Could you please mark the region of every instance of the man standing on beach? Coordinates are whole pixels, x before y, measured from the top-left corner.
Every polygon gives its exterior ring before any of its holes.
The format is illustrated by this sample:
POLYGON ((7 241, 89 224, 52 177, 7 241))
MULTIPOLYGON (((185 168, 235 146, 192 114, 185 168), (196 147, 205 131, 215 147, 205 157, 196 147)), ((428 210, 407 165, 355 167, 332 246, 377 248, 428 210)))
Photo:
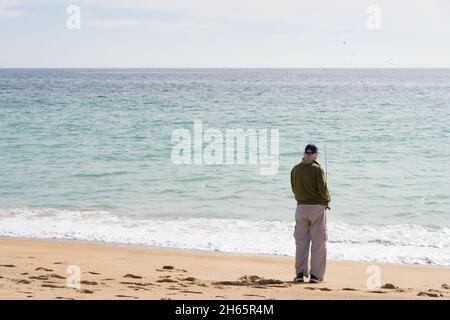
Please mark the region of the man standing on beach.
POLYGON ((293 168, 291 172, 291 186, 297 202, 296 215, 295 214, 296 224, 294 234, 296 245, 296 260, 295 264, 296 274, 294 281, 300 283, 304 281, 303 278, 310 276, 310 282, 317 283, 324 280, 327 250, 326 245, 327 238, 326 215, 325 211, 330 201, 330 196, 328 191, 326 178, 322 169, 316 160, 318 155, 318 148, 312 144, 308 144, 305 148, 302 161, 293 168), (311 272, 309 272, 308 266, 308 262, 310 246, 311 246, 311 272))

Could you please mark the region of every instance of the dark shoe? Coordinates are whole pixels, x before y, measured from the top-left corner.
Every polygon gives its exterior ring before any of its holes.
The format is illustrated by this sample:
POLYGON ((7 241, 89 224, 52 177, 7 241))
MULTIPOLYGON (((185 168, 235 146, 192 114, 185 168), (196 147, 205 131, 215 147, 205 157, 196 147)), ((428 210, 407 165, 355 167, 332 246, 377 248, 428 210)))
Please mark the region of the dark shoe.
POLYGON ((309 281, 311 283, 319 283, 322 281, 316 277, 317 276, 311 275, 309 281))
POLYGON ((304 281, 304 277, 302 273, 298 273, 296 277, 294 278, 293 282, 296 283, 303 283, 304 281))

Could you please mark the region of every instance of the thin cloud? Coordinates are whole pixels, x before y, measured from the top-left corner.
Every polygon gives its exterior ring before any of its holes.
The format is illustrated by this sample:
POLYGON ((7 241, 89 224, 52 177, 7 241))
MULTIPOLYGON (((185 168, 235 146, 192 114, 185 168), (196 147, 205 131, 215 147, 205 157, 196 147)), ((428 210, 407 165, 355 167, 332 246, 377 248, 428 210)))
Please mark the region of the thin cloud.
POLYGON ((113 29, 136 28, 144 28, 157 31, 173 31, 180 32, 203 33, 222 31, 228 29, 225 25, 207 22, 165 22, 157 20, 120 19, 89 19, 83 22, 86 27, 90 28, 113 29))
POLYGON ((176 29, 190 27, 189 23, 166 23, 158 21, 146 20, 121 19, 120 19, 89 19, 84 22, 87 27, 96 28, 103 28, 107 29, 116 28, 131 28, 140 27, 160 29, 176 29))
POLYGON ((25 11, 18 9, 17 8, 24 4, 20 2, 15 0, 0 0, 0 17, 4 17, 11 18, 19 17, 25 15, 25 11))
POLYGON ((20 10, 4 10, 0 9, 0 17, 6 17, 10 18, 19 17, 25 15, 25 12, 20 10))

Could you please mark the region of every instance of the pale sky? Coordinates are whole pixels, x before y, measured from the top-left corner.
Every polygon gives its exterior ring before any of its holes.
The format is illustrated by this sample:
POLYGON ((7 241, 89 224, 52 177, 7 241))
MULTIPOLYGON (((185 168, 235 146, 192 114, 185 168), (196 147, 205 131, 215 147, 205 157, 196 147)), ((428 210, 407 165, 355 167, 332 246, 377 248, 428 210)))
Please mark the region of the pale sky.
POLYGON ((71 0, 0 0, 0 67, 183 67, 450 67, 450 0, 315 0, 71 0), (77 5, 80 10, 80 30, 67 28, 67 21, 72 15, 67 13, 68 5, 77 5))

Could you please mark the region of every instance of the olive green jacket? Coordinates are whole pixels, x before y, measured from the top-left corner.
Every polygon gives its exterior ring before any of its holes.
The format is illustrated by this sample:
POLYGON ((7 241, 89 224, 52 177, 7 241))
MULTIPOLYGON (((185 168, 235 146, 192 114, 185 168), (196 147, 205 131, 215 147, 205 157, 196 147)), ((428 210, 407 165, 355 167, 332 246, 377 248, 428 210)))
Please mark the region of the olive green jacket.
POLYGON ((291 183, 292 191, 294 194, 298 204, 321 204, 327 206, 330 201, 330 197, 327 186, 327 182, 323 170, 318 162, 314 161, 309 163, 304 160, 292 168, 291 175, 291 183))

